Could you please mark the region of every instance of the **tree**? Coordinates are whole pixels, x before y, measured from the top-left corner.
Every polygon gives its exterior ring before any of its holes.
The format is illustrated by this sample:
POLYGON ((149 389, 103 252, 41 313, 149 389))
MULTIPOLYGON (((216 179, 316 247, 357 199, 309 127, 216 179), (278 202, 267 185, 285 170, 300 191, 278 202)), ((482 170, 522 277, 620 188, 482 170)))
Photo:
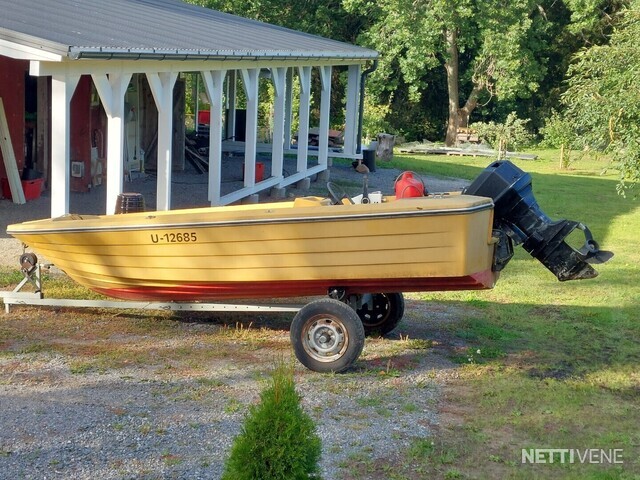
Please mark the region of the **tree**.
POLYGON ((533 17, 540 14, 536 4, 530 0, 515 0, 507 2, 481 2, 470 0, 382 0, 375 2, 364 0, 343 0, 347 11, 364 11, 372 23, 364 35, 365 42, 382 52, 383 59, 376 75, 382 90, 392 91, 402 82, 408 85, 413 99, 418 98, 427 87, 434 71, 443 69, 447 79, 448 113, 446 144, 454 144, 458 127, 468 126, 470 116, 480 103, 486 103, 495 97, 508 99, 528 95, 538 87, 538 82, 544 73, 544 66, 535 59, 529 35, 533 17))
POLYGON ((315 425, 310 416, 303 411, 295 386, 292 367, 280 361, 271 375, 270 384, 260 395, 260 404, 252 406, 244 422, 242 430, 233 443, 231 453, 226 463, 222 480, 305 480, 318 478, 319 462, 321 454, 321 442, 315 431, 315 425))
POLYGON ((341 0, 187 0, 189 3, 285 27, 342 41, 354 42, 361 28, 361 19, 359 15, 346 12, 341 4, 341 0))
POLYGON ((479 137, 489 142, 492 147, 497 150, 498 154, 497 159, 502 160, 507 158, 507 151, 508 147, 515 149, 524 146, 528 146, 531 141, 531 136, 525 127, 529 120, 523 120, 518 118, 515 112, 511 112, 503 123, 496 123, 492 121, 487 123, 476 123, 472 124, 472 128, 477 131, 479 137))
POLYGON ((618 16, 619 21, 612 35, 608 45, 596 45, 582 51, 575 57, 575 61, 569 70, 569 87, 563 97, 565 109, 565 118, 570 120, 573 130, 573 148, 603 151, 611 154, 615 165, 620 173, 620 187, 624 189, 640 182, 640 48, 640 0, 632 0, 628 8, 621 10, 618 16))

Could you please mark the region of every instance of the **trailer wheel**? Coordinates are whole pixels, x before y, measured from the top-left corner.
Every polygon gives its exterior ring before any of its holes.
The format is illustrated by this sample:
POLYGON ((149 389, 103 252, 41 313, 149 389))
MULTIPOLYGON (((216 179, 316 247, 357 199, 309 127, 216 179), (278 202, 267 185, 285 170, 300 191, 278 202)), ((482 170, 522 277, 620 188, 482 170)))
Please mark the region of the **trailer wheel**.
POLYGON ((356 311, 363 325, 366 335, 374 335, 372 334, 384 335, 394 330, 404 315, 404 311, 405 305, 402 293, 377 293, 372 295, 372 304, 367 303, 356 311))
POLYGON ((359 318, 353 309, 341 302, 333 299, 320 299, 312 302, 303 307, 295 316, 291 325, 290 336, 295 355, 301 363, 311 370, 318 372, 341 372, 349 368, 357 359, 362 351, 364 344, 364 328, 359 318))

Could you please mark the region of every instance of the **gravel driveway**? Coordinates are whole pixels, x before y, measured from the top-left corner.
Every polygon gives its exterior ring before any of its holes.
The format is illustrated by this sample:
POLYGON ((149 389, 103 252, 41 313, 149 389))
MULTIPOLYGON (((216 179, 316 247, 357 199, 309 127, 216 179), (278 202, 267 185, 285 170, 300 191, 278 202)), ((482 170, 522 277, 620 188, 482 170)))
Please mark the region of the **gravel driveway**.
MULTIPOLYGON (((107 311, 50 310, 22 307, 0 317, 0 478, 57 479, 219 478, 233 438, 238 433, 248 406, 256 402, 270 368, 278 359, 290 357, 288 317, 266 318, 256 316, 197 318, 139 315, 107 311), (148 325, 157 321, 158 331, 148 325)), ((307 412, 315 419, 323 443, 322 472, 324 479, 379 478, 355 466, 384 463, 392 467, 414 443, 432 439, 438 424, 439 393, 443 380, 456 373, 456 366, 446 358, 451 339, 443 339, 441 326, 453 323, 465 312, 437 307, 409 295, 405 317, 398 329, 386 338, 368 338, 363 354, 352 370, 342 375, 321 375, 296 366, 296 383, 307 412)), ((0 264, 13 265, 22 247, 3 232, 8 223, 48 216, 49 199, 45 196, 21 208, 0 200, 0 264)), ((202 196, 205 179, 195 174, 174 174, 174 205, 185 206, 202 196)), ((83 213, 98 211, 104 203, 100 192, 72 195, 72 206, 83 213)), ((397 171, 379 168, 370 178, 370 191, 379 189, 390 194, 397 171)), ((360 185, 363 176, 349 167, 334 166, 330 175, 352 185, 360 185)), ((127 184, 127 190, 144 192, 148 204, 155 188, 154 177, 127 184)), ((464 182, 427 179, 431 191, 461 189, 464 182)), ((324 185, 312 185, 311 193, 324 192, 324 185)))

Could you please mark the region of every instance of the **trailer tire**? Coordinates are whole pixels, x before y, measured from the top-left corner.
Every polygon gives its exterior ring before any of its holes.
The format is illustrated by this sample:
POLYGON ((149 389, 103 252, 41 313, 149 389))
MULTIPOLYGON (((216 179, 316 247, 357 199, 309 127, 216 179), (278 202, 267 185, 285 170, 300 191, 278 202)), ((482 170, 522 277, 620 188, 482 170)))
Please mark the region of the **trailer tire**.
POLYGON ((373 300, 373 309, 365 306, 355 311, 362 322, 366 335, 384 335, 394 330, 402 318, 404 314, 405 305, 402 293, 378 293, 372 294, 373 300))
POLYGON ((332 299, 320 299, 312 302, 303 307, 294 317, 290 330, 290 338, 295 355, 302 364, 311 370, 322 373, 329 372, 342 372, 349 368, 358 358, 364 346, 365 333, 362 323, 354 310, 342 302, 332 299))

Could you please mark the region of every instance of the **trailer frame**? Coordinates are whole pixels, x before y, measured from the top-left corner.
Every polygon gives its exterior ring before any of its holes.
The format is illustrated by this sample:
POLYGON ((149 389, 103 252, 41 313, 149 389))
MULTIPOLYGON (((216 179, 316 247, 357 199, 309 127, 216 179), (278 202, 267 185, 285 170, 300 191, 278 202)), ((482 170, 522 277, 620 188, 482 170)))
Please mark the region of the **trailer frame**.
POLYGON ((277 313, 286 312, 297 313, 304 305, 269 305, 237 304, 202 302, 177 302, 102 300, 72 299, 58 298, 46 298, 43 289, 43 278, 42 273, 43 269, 48 269, 53 265, 37 263, 26 268, 23 263, 21 270, 24 277, 18 285, 11 291, 0 291, 0 299, 4 304, 6 314, 10 313, 12 306, 32 306, 82 308, 95 308, 102 309, 106 308, 123 309, 169 311, 216 312, 268 312, 277 313), (28 285, 34 286, 34 292, 21 291, 28 285))

